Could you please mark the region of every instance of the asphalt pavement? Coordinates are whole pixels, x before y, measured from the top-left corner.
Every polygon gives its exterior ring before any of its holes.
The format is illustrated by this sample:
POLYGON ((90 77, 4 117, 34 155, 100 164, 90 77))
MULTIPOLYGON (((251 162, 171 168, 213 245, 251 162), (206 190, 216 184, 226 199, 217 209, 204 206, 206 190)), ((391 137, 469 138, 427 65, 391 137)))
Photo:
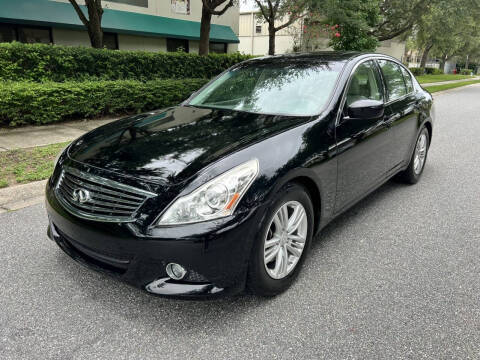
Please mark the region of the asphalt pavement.
POLYGON ((181 301, 154 297, 106 276, 83 268, 65 255, 45 235, 47 221, 43 204, 0 215, 0 359, 373 359, 480 359, 480 84, 441 94, 436 99, 437 118, 431 149, 422 180, 415 187, 389 182, 327 227, 316 240, 297 282, 289 291, 273 299, 264 299, 246 295, 215 301, 181 301))

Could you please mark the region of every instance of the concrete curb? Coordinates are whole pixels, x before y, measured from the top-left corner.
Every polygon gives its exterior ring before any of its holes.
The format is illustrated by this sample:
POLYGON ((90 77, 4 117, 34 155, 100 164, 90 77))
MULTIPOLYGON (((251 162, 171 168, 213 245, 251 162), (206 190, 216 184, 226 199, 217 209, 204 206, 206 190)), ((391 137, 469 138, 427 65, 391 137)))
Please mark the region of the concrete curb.
POLYGON ((33 205, 35 205, 44 201, 45 187, 48 180, 44 180, 26 184, 9 187, 0 190, 0 213, 18 210, 33 205))

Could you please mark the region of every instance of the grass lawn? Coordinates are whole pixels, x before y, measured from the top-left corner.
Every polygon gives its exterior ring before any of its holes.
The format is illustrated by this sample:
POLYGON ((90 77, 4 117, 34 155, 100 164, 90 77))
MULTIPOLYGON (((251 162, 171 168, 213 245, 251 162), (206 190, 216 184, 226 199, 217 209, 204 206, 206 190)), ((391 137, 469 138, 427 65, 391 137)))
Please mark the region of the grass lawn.
POLYGON ((451 89, 468 85, 480 83, 480 80, 471 80, 473 81, 468 81, 457 83, 450 83, 426 87, 426 88, 430 93, 434 93, 440 91, 451 89))
POLYGON ((416 78, 419 82, 421 84, 437 82, 451 81, 454 80, 461 80, 465 79, 472 78, 472 76, 466 75, 443 74, 442 74, 440 75, 428 75, 416 76, 416 78))
POLYGON ((0 188, 18 184, 26 183, 39 180, 47 179, 53 171, 53 162, 59 153, 69 142, 61 143, 38 147, 24 149, 12 150, 0 152, 0 188))

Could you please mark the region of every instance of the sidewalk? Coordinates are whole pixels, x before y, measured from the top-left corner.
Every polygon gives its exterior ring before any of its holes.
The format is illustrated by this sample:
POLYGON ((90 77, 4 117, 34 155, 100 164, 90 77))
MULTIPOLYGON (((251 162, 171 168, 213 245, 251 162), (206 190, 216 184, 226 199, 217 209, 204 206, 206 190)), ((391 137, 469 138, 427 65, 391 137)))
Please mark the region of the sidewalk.
POLYGON ((5 128, 0 128, 0 151, 4 151, 9 150, 48 145, 56 143, 71 141, 79 137, 87 132, 117 119, 118 118, 104 118, 97 120, 85 120, 66 122, 59 124, 35 126, 29 126, 11 129, 5 128))
POLYGON ((457 83, 480 80, 480 77, 478 76, 474 76, 474 77, 466 79, 457 80, 443 81, 439 82, 427 83, 421 84, 422 87, 436 86, 441 85, 457 83))

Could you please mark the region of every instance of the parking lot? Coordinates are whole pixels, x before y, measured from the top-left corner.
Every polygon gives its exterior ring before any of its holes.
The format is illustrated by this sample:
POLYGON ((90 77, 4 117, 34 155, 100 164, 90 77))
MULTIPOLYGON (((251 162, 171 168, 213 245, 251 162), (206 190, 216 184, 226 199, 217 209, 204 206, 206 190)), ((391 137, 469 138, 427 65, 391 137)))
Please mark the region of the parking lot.
POLYGON ((7 359, 190 359, 321 359, 440 358, 480 359, 480 85, 475 85, 436 95, 437 118, 431 150, 421 182, 413 187, 389 182, 328 226, 316 240, 298 281, 289 291, 275 298, 265 299, 245 295, 214 301, 181 301, 154 297, 108 277, 83 268, 65 255, 46 236, 47 217, 42 204, 0 215, 0 359, 7 359))

